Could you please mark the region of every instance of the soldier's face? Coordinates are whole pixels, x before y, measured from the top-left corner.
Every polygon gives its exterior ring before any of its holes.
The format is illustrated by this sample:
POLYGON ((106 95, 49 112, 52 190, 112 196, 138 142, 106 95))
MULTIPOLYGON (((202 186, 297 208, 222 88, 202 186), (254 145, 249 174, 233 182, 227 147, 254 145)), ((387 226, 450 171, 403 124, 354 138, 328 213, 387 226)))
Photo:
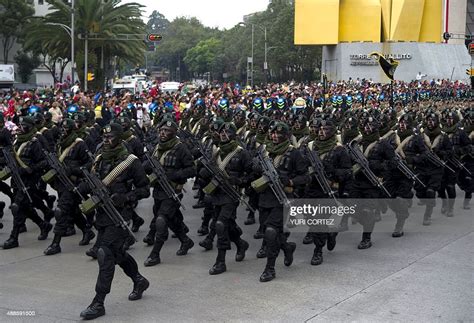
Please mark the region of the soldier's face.
POLYGON ((435 119, 430 117, 430 118, 427 119, 427 126, 429 129, 433 129, 435 128, 437 123, 435 119))
POLYGON ((368 135, 373 133, 374 129, 373 125, 369 122, 367 122, 364 127, 364 133, 368 135))
POLYGON ((161 141, 164 142, 165 142, 171 139, 176 135, 176 131, 174 128, 166 126, 162 126, 159 130, 159 136, 161 141))
POLYGON ((450 127, 454 125, 454 119, 452 117, 448 117, 446 121, 447 126, 450 127))
POLYGON ((271 134, 271 138, 273 143, 276 144, 282 143, 285 139, 285 137, 282 133, 277 131, 274 131, 269 134, 271 134))
POLYGON ((316 126, 312 126, 308 129, 310 130, 310 134, 315 136, 318 135, 319 131, 319 130, 316 126))
POLYGON ((104 134, 104 147, 108 149, 111 149, 116 147, 120 142, 120 138, 114 134, 112 133, 108 133, 104 134))
POLYGON ((230 140, 230 135, 227 130, 223 129, 219 132, 219 134, 220 142, 225 143, 230 141, 231 139, 230 140))
POLYGON ((399 123, 399 127, 400 131, 404 132, 405 131, 407 130, 407 125, 405 121, 403 120, 402 119, 399 123))

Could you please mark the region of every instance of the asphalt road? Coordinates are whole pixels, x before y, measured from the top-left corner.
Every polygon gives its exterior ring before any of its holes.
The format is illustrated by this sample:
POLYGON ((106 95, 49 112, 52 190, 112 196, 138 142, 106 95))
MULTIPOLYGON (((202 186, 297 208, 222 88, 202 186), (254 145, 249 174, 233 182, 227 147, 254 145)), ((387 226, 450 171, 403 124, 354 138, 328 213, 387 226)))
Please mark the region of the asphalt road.
MULTIPOLYGON (((251 238, 258 225, 243 226, 246 215, 244 207, 239 208, 238 221, 250 246, 246 259, 238 264, 234 260, 235 248, 227 255, 227 273, 211 277, 208 272, 216 257, 216 249, 206 252, 197 244, 202 238, 197 236, 202 210, 192 210, 193 201, 189 192, 184 202, 187 207, 185 220, 191 230, 190 237, 197 243, 187 256, 175 256, 180 241, 170 238, 164 245, 161 256, 162 263, 154 267, 144 267, 143 262, 151 250, 141 242, 146 233, 146 226, 142 227, 137 236, 140 241, 129 250, 139 264, 139 271, 152 282, 141 301, 129 302, 127 297, 132 288, 132 283, 117 265, 112 290, 106 300, 106 315, 96 321, 109 322, 209 322, 216 321, 349 322, 415 321, 420 322, 474 322, 473 249, 473 211, 461 209, 461 200, 457 201, 454 218, 448 218, 440 214, 439 201, 430 227, 422 227, 422 207, 414 203, 404 237, 397 239, 391 238, 391 229, 396 221, 390 210, 382 217, 389 229, 373 233, 373 247, 367 250, 357 250, 361 227, 353 224, 351 231, 340 234, 334 252, 324 251, 324 264, 311 267, 310 262, 314 246, 301 244, 304 233, 292 234, 289 240, 298 244, 293 265, 287 268, 283 264, 282 254, 277 260, 276 279, 267 283, 260 283, 258 279, 265 266, 265 260, 254 257, 262 241, 251 238)), ((97 263, 83 253, 89 248, 78 246, 81 234, 62 239, 62 253, 52 256, 43 256, 43 250, 51 243, 52 235, 45 241, 37 241, 38 228, 28 220, 28 232, 20 235, 20 247, 12 250, 0 250, 0 322, 62 322, 79 320, 79 313, 92 301, 98 269, 97 263)), ((11 212, 7 209, 3 221, 5 227, 0 233, 1 243, 8 238, 12 223, 11 212)), ((138 211, 148 222, 151 217, 152 199, 140 201, 138 211)))

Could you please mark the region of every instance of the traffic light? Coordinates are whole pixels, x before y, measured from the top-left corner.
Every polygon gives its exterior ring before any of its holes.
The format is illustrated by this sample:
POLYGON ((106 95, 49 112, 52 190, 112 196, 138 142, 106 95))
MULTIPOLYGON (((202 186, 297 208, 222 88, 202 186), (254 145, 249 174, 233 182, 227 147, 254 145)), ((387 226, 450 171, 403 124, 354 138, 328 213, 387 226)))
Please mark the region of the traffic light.
POLYGON ((470 68, 466 69, 466 74, 470 76, 474 76, 474 68, 470 68))
POLYGON ((91 72, 87 73, 87 81, 92 81, 96 78, 95 77, 94 73, 89 73, 91 72))
POLYGON ((147 41, 152 42, 157 42, 161 40, 162 38, 162 36, 158 34, 148 34, 147 37, 147 41))

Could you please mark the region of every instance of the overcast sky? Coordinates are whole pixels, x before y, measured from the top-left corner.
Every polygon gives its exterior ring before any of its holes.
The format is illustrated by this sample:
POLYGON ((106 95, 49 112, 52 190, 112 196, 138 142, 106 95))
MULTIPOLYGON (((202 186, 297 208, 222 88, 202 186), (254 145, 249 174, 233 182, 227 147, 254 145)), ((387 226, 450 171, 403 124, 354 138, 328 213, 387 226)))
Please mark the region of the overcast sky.
POLYGON ((170 21, 179 16, 196 17, 206 26, 211 27, 217 27, 221 29, 228 29, 242 21, 244 15, 255 12, 265 10, 270 0, 124 0, 125 3, 136 2, 146 6, 144 16, 144 21, 146 22, 150 14, 155 10, 159 11, 170 21))

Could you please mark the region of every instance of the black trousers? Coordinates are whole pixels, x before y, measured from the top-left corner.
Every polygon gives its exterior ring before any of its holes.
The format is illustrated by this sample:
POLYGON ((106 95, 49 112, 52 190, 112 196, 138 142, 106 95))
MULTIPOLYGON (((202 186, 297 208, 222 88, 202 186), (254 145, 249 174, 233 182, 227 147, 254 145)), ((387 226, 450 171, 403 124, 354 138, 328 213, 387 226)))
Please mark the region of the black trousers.
POLYGON ((227 204, 219 205, 215 205, 215 211, 217 218, 215 225, 218 239, 217 240, 217 249, 231 250, 231 242, 238 244, 240 241, 240 237, 242 234, 241 228, 237 225, 236 221, 236 211, 239 203, 229 203, 227 204))
POLYGON ((55 214, 56 223, 54 229, 54 233, 62 236, 65 235, 70 223, 76 224, 79 229, 83 231, 85 230, 87 222, 86 219, 81 212, 79 208, 79 205, 81 202, 80 198, 75 193, 68 191, 58 192, 59 197, 58 204, 55 214))
POLYGON ((99 272, 96 284, 95 290, 97 294, 103 300, 110 291, 112 282, 114 277, 115 269, 116 264, 120 266, 126 275, 135 281, 139 275, 137 263, 133 257, 125 251, 124 246, 125 243, 128 238, 128 232, 119 227, 114 226, 98 227, 98 246, 99 248, 97 253, 99 268, 99 272))

